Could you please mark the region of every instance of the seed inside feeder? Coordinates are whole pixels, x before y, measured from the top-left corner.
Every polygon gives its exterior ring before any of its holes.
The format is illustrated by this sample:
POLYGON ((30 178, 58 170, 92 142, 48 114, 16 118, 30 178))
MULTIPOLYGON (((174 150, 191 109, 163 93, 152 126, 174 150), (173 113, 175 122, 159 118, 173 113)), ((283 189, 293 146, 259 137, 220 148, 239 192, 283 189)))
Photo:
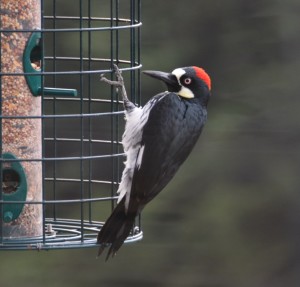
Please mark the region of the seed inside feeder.
POLYGON ((31 66, 36 70, 41 70, 41 48, 39 43, 37 43, 37 47, 36 45, 31 52, 30 56, 31 66))
POLYGON ((41 70, 41 61, 34 61, 36 62, 31 62, 31 64, 32 68, 33 68, 38 71, 41 70))
POLYGON ((2 184, 2 188, 4 193, 6 194, 10 194, 16 192, 20 184, 20 178, 17 172, 13 170, 3 170, 3 172, 2 179, 3 177, 2 184))

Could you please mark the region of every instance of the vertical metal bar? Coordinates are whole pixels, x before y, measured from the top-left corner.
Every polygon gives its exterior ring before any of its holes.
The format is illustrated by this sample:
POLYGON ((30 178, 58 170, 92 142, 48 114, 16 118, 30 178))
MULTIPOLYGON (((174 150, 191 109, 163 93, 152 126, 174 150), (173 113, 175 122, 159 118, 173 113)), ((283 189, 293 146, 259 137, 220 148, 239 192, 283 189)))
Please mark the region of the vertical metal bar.
POLYGON ((114 0, 110 0, 110 25, 111 29, 110 30, 110 51, 111 65, 111 69, 113 68, 114 58, 114 38, 113 40, 114 33, 113 29, 112 29, 114 25, 114 0))
MULTIPOLYGON (((130 75, 131 95, 131 100, 135 102, 136 102, 136 95, 135 76, 135 68, 134 70, 135 62, 135 44, 136 46, 135 39, 135 29, 136 28, 132 27, 130 29, 130 56, 131 70, 130 75)), ((131 26, 134 24, 135 20, 135 2, 134 0, 130 0, 130 20, 131 26)), ((135 225, 133 228, 133 232, 135 227, 135 225)))
MULTIPOLYGON (((138 27, 137 38, 138 43, 137 44, 137 49, 138 65, 142 64, 141 63, 141 29, 142 28, 138 27)), ((141 73, 140 68, 137 73, 138 73, 138 81, 137 86, 138 84, 137 91, 137 97, 138 97, 137 101, 140 106, 141 102, 141 73)), ((141 21, 141 0, 136 0, 138 1, 137 6, 137 22, 140 23, 141 21)), ((140 231, 142 228, 141 213, 138 218, 138 224, 140 231)))
MULTIPOLYGON (((57 132, 57 122, 55 116, 53 119, 53 134, 54 154, 54 158, 58 157, 57 156, 57 136, 56 138, 57 132)), ((53 200, 56 200, 56 189, 57 183, 56 185, 57 169, 57 164, 55 160, 53 163, 53 200)), ((56 65, 56 33, 54 30, 53 35, 53 45, 52 43, 53 51, 53 60, 52 71, 55 72, 57 68, 56 65)), ((53 0, 53 19, 52 28, 56 30, 56 20, 57 22, 56 16, 57 18, 56 11, 56 0, 53 0)), ((52 101, 53 101, 53 115, 57 114, 56 113, 56 98, 54 97, 52 101)), ((56 220, 56 206, 54 203, 53 208, 53 219, 56 220)), ((56 76, 54 73, 53 78, 53 86, 56 87, 56 76)))
MULTIPOLYGON (((114 56, 114 32, 112 28, 114 25, 114 0, 110 0, 110 28, 111 26, 110 35, 110 51, 111 65, 111 69, 113 68, 114 56)), ((111 119, 111 154, 114 154, 114 114, 113 116, 114 110, 114 103, 115 93, 113 87, 111 87, 111 114, 112 112, 111 119)), ((113 197, 115 193, 114 186, 113 181, 114 183, 115 175, 115 164, 114 157, 111 157, 112 170, 111 173, 111 197, 113 197)), ((112 200, 111 203, 111 209, 115 208, 114 207, 114 200, 112 200)), ((113 75, 110 76, 113 77, 113 75)))
MULTIPOLYGON (((92 45, 92 36, 91 31, 88 31, 88 70, 91 71, 92 51, 91 49, 92 45)), ((92 178, 92 160, 93 159, 89 160, 88 177, 88 194, 89 198, 92 198, 92 182, 91 184, 92 178)), ((93 135, 92 130, 92 123, 91 118, 88 118, 89 134, 89 143, 88 150, 89 156, 92 156, 92 139, 93 135)), ((89 115, 92 112, 91 107, 92 100, 91 87, 91 76, 89 73, 88 78, 88 100, 89 98, 88 107, 88 111, 89 115)), ((91 16, 91 0, 88 0, 88 28, 91 28, 92 23, 91 16)), ((89 202, 88 214, 88 218, 89 222, 92 222, 92 204, 93 203, 89 202)))
MULTIPOLYGON (((120 148, 118 142, 120 138, 119 131, 119 124, 120 126, 119 116, 115 115, 115 128, 116 132, 115 141, 115 147, 114 151, 118 153, 120 152, 120 148)), ((118 182, 119 182, 120 178, 120 158, 118 157, 114 159, 115 161, 115 178, 112 179, 114 189, 116 189, 116 185, 113 183, 118 182)), ((116 41, 115 48, 115 54, 116 62, 119 64, 119 36, 119 30, 115 30, 115 43, 116 41)), ((119 4, 120 6, 119 0, 117 0, 116 3, 116 18, 115 25, 119 27, 119 17, 120 19, 119 11, 120 9, 119 4)), ((118 94, 116 98, 115 111, 119 111, 119 99, 118 94)))
MULTIPOLYGON (((133 27, 131 28, 130 29, 130 54, 131 68, 133 68, 135 65, 135 28, 133 27)), ((135 70, 136 69, 131 69, 130 77, 131 89, 131 97, 132 101, 136 102, 136 96, 135 77, 135 70)), ((132 0, 130 2, 130 15, 131 25, 133 25, 135 20, 135 2, 136 1, 132 0)))
MULTIPOLYGON (((45 196, 45 159, 44 161, 45 155, 45 121, 43 117, 41 118, 42 134, 42 163, 41 161, 42 167, 42 223, 43 229, 42 233, 43 237, 43 244, 45 244, 46 238, 45 228, 46 224, 46 207, 44 202, 45 196)), ((44 33, 44 29, 45 25, 44 16, 45 11, 44 10, 44 2, 45 1, 41 0, 41 45, 42 49, 41 54, 41 64, 42 70, 43 72, 45 68, 44 55, 44 42, 45 44, 44 38, 45 34, 44 33)), ((44 95, 43 91, 44 81, 44 77, 42 74, 42 93, 41 98, 42 96, 41 103, 41 113, 43 116, 44 112, 44 95)))
MULTIPOLYGON (((83 202, 84 196, 84 176, 83 159, 80 159, 80 180, 81 178, 80 187, 81 200, 80 207, 81 229, 81 240, 83 243, 84 239, 84 206, 83 202)), ((80 114, 84 113, 83 104, 84 106, 83 95, 83 90, 84 84, 83 79, 83 75, 82 71, 84 70, 83 61, 83 32, 81 29, 79 33, 80 39, 80 73, 79 78, 80 76, 80 114)), ((81 117, 80 120, 80 141, 81 157, 85 156, 84 155, 84 124, 83 117, 81 117)), ((79 10, 80 15, 79 19, 80 23, 80 29, 84 28, 83 27, 83 4, 82 0, 80 0, 80 12, 79 10)))
MULTIPOLYGON (((141 63, 141 27, 138 27, 137 37, 137 56, 138 60, 137 64, 140 65, 141 63)), ((140 68, 137 73, 138 73, 138 79, 137 86, 138 84, 137 91, 137 96, 138 98, 136 102, 140 105, 141 105, 141 73, 140 68)), ((141 21, 141 0, 136 0, 138 1, 137 6, 137 22, 140 23, 141 21)))
MULTIPOLYGON (((116 45, 115 49, 116 51, 115 50, 116 56, 116 63, 118 66, 119 62, 119 30, 116 30, 115 33, 115 37, 116 45)), ((119 26, 119 0, 117 0, 116 3, 116 20, 115 22, 116 26, 119 26)))

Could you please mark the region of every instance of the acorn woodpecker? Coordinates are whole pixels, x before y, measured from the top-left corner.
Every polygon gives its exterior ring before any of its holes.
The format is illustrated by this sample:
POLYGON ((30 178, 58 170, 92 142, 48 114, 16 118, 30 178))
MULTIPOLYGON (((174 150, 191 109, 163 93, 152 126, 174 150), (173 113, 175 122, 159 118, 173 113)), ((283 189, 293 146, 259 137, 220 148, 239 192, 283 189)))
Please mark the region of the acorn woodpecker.
POLYGON ((119 196, 117 205, 98 234, 97 241, 100 246, 98 257, 109 245, 106 261, 110 256, 114 256, 131 232, 136 217, 143 209, 168 183, 173 177, 182 163, 186 160, 200 135, 207 118, 207 105, 210 97, 211 83, 210 77, 203 69, 195 66, 175 69, 172 73, 168 73, 156 71, 144 71, 145 74, 162 81, 167 85, 167 91, 159 94, 150 99, 143 108, 135 106, 127 97, 123 79, 120 71, 115 64, 114 69, 118 81, 110 81, 101 74, 101 80, 121 89, 124 104, 126 124, 122 140, 123 147, 127 158, 118 191, 119 196))

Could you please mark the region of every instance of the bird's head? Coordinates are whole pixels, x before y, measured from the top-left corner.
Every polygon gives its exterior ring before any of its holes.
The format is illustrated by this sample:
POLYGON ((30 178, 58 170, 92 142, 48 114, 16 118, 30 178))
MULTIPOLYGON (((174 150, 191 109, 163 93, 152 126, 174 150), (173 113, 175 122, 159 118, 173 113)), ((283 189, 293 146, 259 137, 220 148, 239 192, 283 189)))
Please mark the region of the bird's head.
POLYGON ((169 73, 157 71, 144 71, 145 74, 157 79, 162 80, 167 86, 169 92, 173 92, 184 98, 190 99, 195 98, 200 98, 208 100, 210 95, 211 85, 211 81, 209 75, 201 68, 194 66, 190 67, 178 68, 169 73))

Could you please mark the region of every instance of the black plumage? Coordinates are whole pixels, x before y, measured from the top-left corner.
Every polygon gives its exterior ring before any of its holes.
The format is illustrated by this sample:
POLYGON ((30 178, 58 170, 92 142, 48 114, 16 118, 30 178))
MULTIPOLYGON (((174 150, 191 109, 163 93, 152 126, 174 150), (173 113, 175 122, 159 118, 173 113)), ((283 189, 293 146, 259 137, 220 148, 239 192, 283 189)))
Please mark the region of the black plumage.
POLYGON ((156 103, 150 111, 148 120, 143 129, 142 143, 140 144, 145 145, 141 167, 135 170, 133 179, 132 196, 135 194, 143 206, 151 200, 162 190, 175 174, 179 167, 187 157, 191 151, 199 137, 207 116, 206 109, 197 103, 198 99, 189 100, 183 99, 173 93, 167 93, 163 95, 161 100, 156 103), (173 112, 166 113, 166 109, 173 112))

